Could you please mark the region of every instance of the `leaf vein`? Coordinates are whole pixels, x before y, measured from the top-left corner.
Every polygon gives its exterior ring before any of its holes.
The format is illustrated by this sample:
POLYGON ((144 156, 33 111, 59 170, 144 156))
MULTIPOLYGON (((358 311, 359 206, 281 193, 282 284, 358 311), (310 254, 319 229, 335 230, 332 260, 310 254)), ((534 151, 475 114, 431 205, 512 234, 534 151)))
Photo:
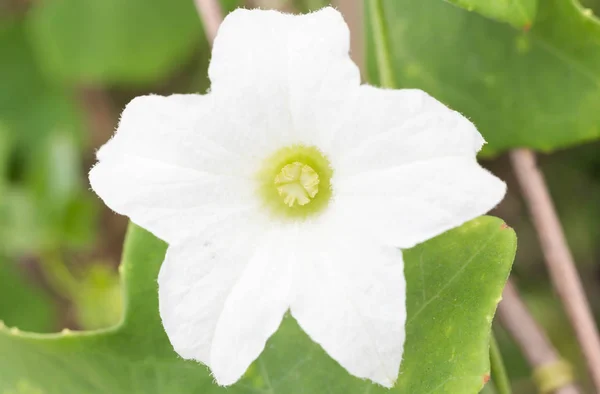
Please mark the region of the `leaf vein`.
POLYGON ((406 325, 408 325, 412 322, 435 300, 439 298, 440 294, 448 288, 460 275, 474 260, 488 245, 494 238, 498 236, 499 232, 494 232, 483 244, 463 265, 444 285, 444 286, 437 291, 427 302, 421 306, 417 312, 412 315, 406 325))

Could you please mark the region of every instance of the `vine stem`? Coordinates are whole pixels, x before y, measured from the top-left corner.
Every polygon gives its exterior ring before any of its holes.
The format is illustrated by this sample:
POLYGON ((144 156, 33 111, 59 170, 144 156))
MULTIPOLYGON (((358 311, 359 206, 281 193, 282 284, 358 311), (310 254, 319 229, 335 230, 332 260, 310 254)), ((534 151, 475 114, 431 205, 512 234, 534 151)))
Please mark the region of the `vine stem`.
POLYGON ((204 29, 209 43, 212 44, 217 34, 219 26, 223 20, 223 12, 219 2, 215 0, 194 0, 200 19, 202 20, 204 29))
MULTIPOLYGON (((498 307, 498 314, 502 325, 506 328, 520 348, 525 357, 534 370, 548 369, 548 367, 559 365, 560 359, 558 352, 556 351, 544 332, 531 315, 521 298, 516 287, 510 279, 504 289, 503 298, 498 307)), ((559 373, 552 377, 554 381, 550 383, 551 391, 555 394, 580 394, 580 390, 575 385, 572 381, 572 376, 559 376, 559 373)), ((543 383, 547 384, 550 382, 538 382, 538 384, 543 383)))
POLYGON ((563 304, 580 346, 587 363, 588 369, 597 392, 600 392, 600 338, 579 276, 544 178, 537 166, 535 154, 530 149, 516 149, 510 152, 511 163, 518 180, 535 226, 546 263, 553 284, 563 304))
POLYGON ((492 381, 497 390, 497 394, 512 394, 510 382, 504 364, 502 356, 500 351, 495 337, 492 332, 490 339, 490 354, 491 376, 492 381))
POLYGON ((396 86, 391 56, 389 36, 389 31, 383 10, 383 5, 382 0, 370 0, 366 2, 370 16, 376 60, 378 70, 380 86, 387 88, 395 88, 396 86))

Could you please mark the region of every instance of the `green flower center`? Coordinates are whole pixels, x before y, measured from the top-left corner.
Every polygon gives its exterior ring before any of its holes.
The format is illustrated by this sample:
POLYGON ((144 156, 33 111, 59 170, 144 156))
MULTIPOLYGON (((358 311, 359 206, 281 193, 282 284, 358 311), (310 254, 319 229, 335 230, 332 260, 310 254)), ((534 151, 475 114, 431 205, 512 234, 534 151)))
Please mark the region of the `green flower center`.
POLYGON ((304 218, 322 212, 328 204, 331 197, 331 178, 333 173, 329 161, 320 150, 312 146, 294 145, 279 150, 264 161, 262 169, 258 174, 259 185, 259 192, 267 208, 277 216, 287 218, 304 218))
POLYGON ((318 192, 319 181, 319 175, 308 165, 298 162, 294 162, 283 167, 278 175, 274 178, 274 183, 280 196, 283 198, 284 203, 290 207, 294 207, 294 204, 305 205, 311 202, 311 199, 315 197, 318 192))

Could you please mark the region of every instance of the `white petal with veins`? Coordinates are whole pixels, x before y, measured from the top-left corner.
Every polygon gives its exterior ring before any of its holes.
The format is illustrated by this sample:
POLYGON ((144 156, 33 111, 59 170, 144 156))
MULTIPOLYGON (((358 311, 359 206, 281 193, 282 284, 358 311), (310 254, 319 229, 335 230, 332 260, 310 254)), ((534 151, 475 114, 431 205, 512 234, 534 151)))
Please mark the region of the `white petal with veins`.
POLYGON ((302 328, 336 360, 351 373, 359 377, 367 378, 386 387, 392 387, 396 379, 400 365, 405 334, 404 325, 406 317, 405 294, 402 253, 397 248, 370 243, 339 226, 336 231, 320 231, 312 236, 309 243, 304 245, 302 256, 304 264, 296 266, 296 295, 291 306, 291 312, 302 328))
POLYGON ((292 271, 297 262, 293 253, 293 237, 284 230, 270 232, 260 245, 258 244, 255 251, 226 301, 216 329, 212 347, 210 364, 213 375, 222 384, 227 385, 235 383, 244 373, 249 365, 257 358, 264 348, 267 340, 278 328, 284 314, 288 309, 291 295, 292 271))
POLYGON ((167 334, 175 350, 184 358, 197 360, 210 366, 212 346, 216 328, 228 298, 247 267, 249 258, 253 255, 255 246, 264 242, 261 234, 253 230, 256 219, 248 216, 222 221, 214 225, 203 234, 169 246, 166 256, 158 277, 160 314, 167 334), (239 231, 239 236, 232 239, 227 235, 239 231))
POLYGON ((485 141, 472 123, 459 113, 450 109, 424 92, 412 89, 396 90, 377 88, 363 84, 354 96, 350 97, 347 102, 348 109, 343 113, 343 125, 336 134, 329 150, 332 163, 338 169, 338 177, 343 177, 361 172, 388 168, 423 160, 452 156, 461 156, 475 158, 485 141))
POLYGON ((348 226, 358 229, 368 229, 367 235, 385 244, 404 248, 408 248, 425 241, 487 212, 501 201, 506 191, 506 184, 478 165, 474 158, 460 157, 444 157, 410 163, 396 167, 362 173, 339 180, 336 184, 337 197, 332 210, 345 219, 348 226))

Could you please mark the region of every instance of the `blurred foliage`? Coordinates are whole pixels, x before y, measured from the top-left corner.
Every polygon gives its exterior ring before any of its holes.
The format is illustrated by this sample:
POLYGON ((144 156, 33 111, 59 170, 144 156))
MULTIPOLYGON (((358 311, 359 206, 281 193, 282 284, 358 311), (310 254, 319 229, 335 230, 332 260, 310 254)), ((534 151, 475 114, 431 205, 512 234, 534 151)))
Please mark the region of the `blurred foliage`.
MULTIPOLYGON (((558 152, 550 156, 541 156, 540 161, 567 237, 589 299, 596 316, 600 316, 600 245, 598 241, 600 235, 600 158, 597 154, 600 150, 600 142, 581 146, 575 149, 558 152)), ((514 182, 511 195, 501 208, 501 215, 514 225, 519 237, 519 247, 512 275, 517 281, 523 297, 537 320, 544 328, 561 355, 573 365, 577 378, 584 388, 589 387, 585 364, 581 356, 580 349, 561 303, 551 287, 538 244, 537 237, 530 219, 526 217, 523 205, 518 201, 511 200, 518 192, 518 186, 514 182), (514 211, 515 207, 522 207, 514 211)), ((509 373, 516 383, 515 394, 527 394, 533 392, 534 388, 530 379, 530 370, 517 348, 507 335, 502 335, 499 339, 505 352, 505 360, 509 369, 509 373)))
POLYGON ((330 2, 326 0, 290 0, 293 6, 293 9, 301 13, 308 13, 319 9, 329 5, 330 2))
POLYGON ((470 11, 474 11, 493 19, 507 22, 518 28, 528 29, 532 24, 536 16, 538 0, 513 0, 509 1, 503 0, 498 1, 482 0, 447 0, 470 11))
POLYGON ((18 267, 7 263, 4 259, 0 258, 0 320, 3 325, 10 327, 19 327, 20 329, 38 332, 51 332, 56 326, 56 322, 57 316, 55 307, 51 301, 44 292, 32 283, 28 282, 23 269, 17 269, 22 267, 18 267), (23 313, 24 309, 28 313, 23 313))
POLYGON ((64 0, 35 2, 28 21, 35 50, 45 71, 53 77, 71 82, 100 83, 136 83, 154 81, 171 73, 192 53, 192 47, 203 41, 203 32, 192 1, 182 0, 153 0, 150 7, 147 0, 64 0))
POLYGON ((80 245, 92 241, 94 206, 85 186, 81 165, 85 136, 83 132, 82 116, 67 88, 49 82, 41 73, 32 53, 22 21, 12 20, 0 25, 0 45, 5 61, 0 62, 0 84, 4 87, 0 93, 0 139, 3 155, 0 159, 4 175, 1 183, 3 192, 0 196, 0 236, 4 242, 0 243, 0 251, 9 254, 44 250, 57 247, 62 243, 80 245))
POLYGON ((104 264, 98 264, 96 263, 86 268, 84 275, 79 281, 77 287, 70 297, 73 301, 77 315, 76 319, 79 323, 81 328, 87 330, 94 330, 114 326, 121 320, 123 312, 123 301, 121 285, 118 274, 104 264))

